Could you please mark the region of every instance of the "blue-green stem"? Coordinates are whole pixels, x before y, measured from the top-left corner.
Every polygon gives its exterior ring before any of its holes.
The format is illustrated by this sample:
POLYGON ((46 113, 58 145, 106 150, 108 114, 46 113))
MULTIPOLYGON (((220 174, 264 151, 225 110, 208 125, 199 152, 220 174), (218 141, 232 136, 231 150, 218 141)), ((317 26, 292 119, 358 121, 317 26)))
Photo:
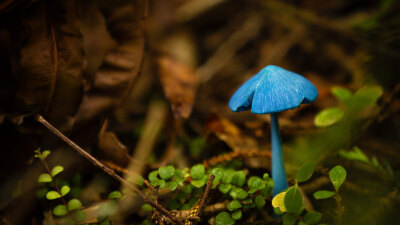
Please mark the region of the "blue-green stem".
POLYGON ((288 184, 287 179, 286 172, 284 164, 283 156, 282 147, 279 128, 278 115, 277 113, 271 113, 271 136, 272 158, 272 178, 274 181, 273 196, 275 196, 284 190, 288 188, 288 184))

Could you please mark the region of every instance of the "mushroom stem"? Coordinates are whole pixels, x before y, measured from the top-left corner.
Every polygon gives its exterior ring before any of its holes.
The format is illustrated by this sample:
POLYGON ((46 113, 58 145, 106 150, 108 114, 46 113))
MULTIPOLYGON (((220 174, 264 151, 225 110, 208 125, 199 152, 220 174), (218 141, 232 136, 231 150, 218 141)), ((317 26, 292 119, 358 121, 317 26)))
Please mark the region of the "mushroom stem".
POLYGON ((279 128, 278 115, 277 113, 271 113, 271 135, 272 157, 272 178, 274 181, 273 196, 275 196, 285 189, 287 189, 288 185, 285 167, 284 164, 282 148, 279 128))

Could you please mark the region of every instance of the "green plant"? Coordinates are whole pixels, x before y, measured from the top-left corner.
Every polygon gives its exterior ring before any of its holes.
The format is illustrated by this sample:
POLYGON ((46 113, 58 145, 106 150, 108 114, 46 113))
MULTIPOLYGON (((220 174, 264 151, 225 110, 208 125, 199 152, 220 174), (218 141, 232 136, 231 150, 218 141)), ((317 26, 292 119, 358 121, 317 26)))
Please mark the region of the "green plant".
POLYGON ((378 86, 366 86, 353 93, 348 89, 341 87, 333 87, 331 90, 332 94, 340 103, 340 107, 335 107, 327 108, 318 113, 315 118, 314 124, 319 127, 327 127, 332 125, 338 122, 344 118, 348 119, 354 117, 364 109, 370 106, 373 106, 382 94, 382 88, 378 86))
MULTIPOLYGON (((308 225, 317 224, 321 220, 323 215, 319 212, 315 211, 308 211, 304 214, 305 205, 301 191, 298 185, 300 183, 308 181, 313 175, 315 168, 315 164, 312 162, 306 162, 297 172, 295 180, 295 185, 283 192, 282 192, 273 198, 272 203, 275 213, 282 216, 282 221, 284 225, 292 225, 299 221, 298 224, 308 225)), ((341 203, 341 198, 339 194, 339 189, 346 177, 346 172, 344 168, 340 166, 337 166, 330 170, 330 179, 335 189, 335 192, 323 190, 318 191, 313 194, 316 199, 323 199, 333 197, 336 199, 338 206, 338 224, 340 224, 342 213, 343 215, 343 207, 341 203)))
MULTIPOLYGON (((65 216, 68 214, 70 214, 73 221, 71 222, 78 222, 84 220, 85 214, 80 209, 82 208, 82 204, 79 199, 73 198, 67 202, 65 197, 70 193, 71 189, 69 185, 64 185, 60 188, 56 178, 64 169, 61 165, 57 165, 50 169, 45 159, 52 153, 48 150, 41 152, 40 149, 37 149, 34 156, 40 159, 46 169, 47 173, 42 173, 38 178, 38 183, 46 183, 51 189, 45 189, 45 197, 49 200, 53 200, 60 199, 62 203, 55 206, 52 211, 54 216, 65 216)), ((70 217, 67 218, 70 219, 70 217)))
POLYGON ((341 221, 344 209, 342 203, 342 199, 339 193, 339 190, 341 186, 345 180, 347 175, 346 171, 342 166, 338 165, 330 170, 329 174, 331 183, 334 186, 335 192, 324 190, 320 190, 314 193, 313 195, 315 199, 325 199, 333 197, 336 200, 337 204, 337 224, 341 224, 341 221))
POLYGON ((392 179, 396 176, 393 170, 387 161, 383 159, 381 164, 381 162, 374 156, 370 158, 359 148, 356 145, 352 150, 348 151, 342 150, 339 153, 339 155, 346 159, 361 162, 375 168, 376 169, 383 174, 388 176, 392 179))
MULTIPOLYGON (((218 192, 223 198, 225 211, 219 212, 216 216, 216 224, 235 224, 237 220, 242 219, 243 211, 250 208, 256 208, 261 209, 265 206, 267 198, 271 195, 273 187, 273 182, 267 173, 262 177, 254 176, 248 177, 247 172, 238 168, 239 166, 234 163, 229 163, 226 165, 219 165, 212 168, 207 168, 202 164, 197 164, 189 168, 182 170, 175 168, 171 165, 152 171, 148 174, 148 181, 143 182, 152 190, 155 198, 157 198, 158 190, 165 189, 169 191, 173 197, 166 202, 167 206, 169 210, 173 210, 177 216, 185 221, 185 224, 191 224, 192 221, 198 221, 201 213, 205 206, 212 199, 209 195, 209 191, 218 192)), ((150 205, 144 204, 141 210, 151 212, 154 210, 150 205)))

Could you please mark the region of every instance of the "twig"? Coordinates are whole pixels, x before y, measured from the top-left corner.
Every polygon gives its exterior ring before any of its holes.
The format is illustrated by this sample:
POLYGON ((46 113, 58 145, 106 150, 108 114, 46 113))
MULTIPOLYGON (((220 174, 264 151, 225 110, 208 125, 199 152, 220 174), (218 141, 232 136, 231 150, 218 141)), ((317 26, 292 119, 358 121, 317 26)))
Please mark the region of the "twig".
POLYGON ((342 203, 342 199, 338 192, 337 191, 335 196, 334 197, 335 201, 336 199, 338 210, 337 215, 338 213, 337 224, 340 225, 342 224, 342 218, 344 210, 342 203))
POLYGON ((204 193, 202 197, 190 210, 190 212, 185 221, 185 225, 192 225, 198 222, 198 221, 195 220, 197 217, 199 221, 198 215, 199 216, 201 214, 203 209, 207 202, 211 188, 213 179, 214 179, 214 175, 211 175, 210 173, 208 180, 206 188, 204 193))
POLYGON ((200 202, 198 210, 201 212, 206 204, 207 200, 209 196, 212 185, 212 182, 215 177, 213 177, 215 176, 210 174, 208 180, 206 188, 204 193, 201 199, 201 202, 200 202))
POLYGON ((268 151, 248 150, 250 151, 242 151, 232 152, 214 157, 211 158, 203 161, 203 165, 206 167, 210 167, 214 165, 222 163, 236 159, 241 159, 257 157, 264 157, 271 158, 271 153, 272 152, 268 151))
POLYGON ((227 208, 227 204, 230 202, 226 201, 224 202, 219 202, 212 205, 209 205, 205 207, 204 208, 203 212, 206 213, 210 213, 208 214, 214 213, 225 210, 227 208))
POLYGON ((88 153, 83 149, 67 137, 56 128, 52 125, 40 115, 36 115, 36 120, 39 122, 52 132, 71 147, 88 160, 94 165, 98 167, 118 181, 129 188, 141 197, 143 201, 148 203, 158 210, 172 221, 180 225, 184 225, 182 221, 179 220, 175 217, 167 210, 162 206, 156 203, 150 199, 138 189, 131 184, 105 165, 88 153))

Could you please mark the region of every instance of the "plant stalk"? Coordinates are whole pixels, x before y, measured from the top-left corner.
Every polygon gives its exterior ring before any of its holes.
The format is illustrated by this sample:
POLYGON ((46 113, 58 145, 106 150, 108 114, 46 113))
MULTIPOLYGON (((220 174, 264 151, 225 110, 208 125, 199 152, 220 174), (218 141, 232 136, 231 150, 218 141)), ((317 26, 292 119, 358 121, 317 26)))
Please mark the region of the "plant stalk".
POLYGON ((271 167, 272 178, 274 181, 273 196, 275 196, 288 187, 286 172, 284 164, 282 148, 280 133, 279 129, 278 114, 276 113, 271 113, 271 137, 272 159, 272 169, 271 167))

